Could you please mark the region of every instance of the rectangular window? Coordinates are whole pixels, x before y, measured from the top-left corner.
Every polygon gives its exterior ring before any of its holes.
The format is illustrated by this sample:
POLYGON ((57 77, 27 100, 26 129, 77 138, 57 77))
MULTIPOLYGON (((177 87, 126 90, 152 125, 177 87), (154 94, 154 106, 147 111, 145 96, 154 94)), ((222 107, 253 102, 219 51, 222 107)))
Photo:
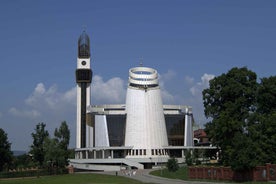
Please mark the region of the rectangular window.
POLYGON ((125 130, 126 116, 127 115, 112 115, 108 114, 110 115, 106 115, 106 118, 108 130, 108 134, 110 146, 120 146, 124 145, 125 130))

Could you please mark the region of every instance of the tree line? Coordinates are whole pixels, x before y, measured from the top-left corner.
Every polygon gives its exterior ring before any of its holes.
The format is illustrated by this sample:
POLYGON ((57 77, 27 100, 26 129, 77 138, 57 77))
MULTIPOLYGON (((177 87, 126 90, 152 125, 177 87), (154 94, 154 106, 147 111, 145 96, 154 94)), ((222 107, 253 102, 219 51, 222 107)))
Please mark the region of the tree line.
POLYGON ((235 170, 248 170, 253 168, 258 165, 263 165, 267 163, 272 163, 276 164, 276 76, 271 76, 267 78, 258 79, 256 73, 244 67, 240 68, 236 67, 209 81, 209 87, 202 92, 203 96, 204 110, 205 116, 210 120, 205 126, 206 132, 210 139, 213 145, 218 147, 219 155, 219 160, 222 165, 230 166, 235 170))
POLYGON ((30 146, 30 150, 28 154, 21 155, 16 157, 13 156, 11 149, 11 143, 9 143, 7 134, 4 130, 0 128, 0 171, 17 168, 18 166, 25 167, 35 167, 53 169, 51 168, 61 169, 65 168, 66 165, 68 165, 68 159, 71 153, 72 155, 72 150, 68 149, 70 138, 70 131, 66 122, 67 121, 62 121, 60 127, 55 129, 53 138, 51 137, 46 129, 46 124, 42 122, 37 124, 35 128, 33 133, 31 134, 33 141, 32 145, 30 146))

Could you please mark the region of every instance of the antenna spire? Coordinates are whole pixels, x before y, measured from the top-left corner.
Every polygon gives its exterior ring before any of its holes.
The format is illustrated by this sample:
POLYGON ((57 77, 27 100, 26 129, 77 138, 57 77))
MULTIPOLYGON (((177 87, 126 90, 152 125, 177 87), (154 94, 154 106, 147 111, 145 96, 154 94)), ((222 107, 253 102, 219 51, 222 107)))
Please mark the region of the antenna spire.
POLYGON ((141 68, 143 65, 143 57, 142 57, 139 59, 140 63, 139 64, 141 68))
POLYGON ((87 26, 88 25, 82 25, 83 31, 84 32, 86 32, 87 26))

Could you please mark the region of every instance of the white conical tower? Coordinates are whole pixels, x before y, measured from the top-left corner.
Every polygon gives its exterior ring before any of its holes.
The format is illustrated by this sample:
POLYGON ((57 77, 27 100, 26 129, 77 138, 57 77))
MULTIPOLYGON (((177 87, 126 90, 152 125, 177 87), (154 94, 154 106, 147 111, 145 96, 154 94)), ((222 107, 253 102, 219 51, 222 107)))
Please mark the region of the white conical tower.
POLYGON ((129 81, 126 98, 126 110, 127 116, 126 123, 125 146, 133 146, 132 150, 128 151, 127 157, 161 157, 159 156, 167 157, 168 155, 167 151, 163 147, 168 145, 168 141, 164 116, 163 107, 158 79, 158 75, 157 71, 151 68, 143 67, 137 67, 129 70, 129 81))

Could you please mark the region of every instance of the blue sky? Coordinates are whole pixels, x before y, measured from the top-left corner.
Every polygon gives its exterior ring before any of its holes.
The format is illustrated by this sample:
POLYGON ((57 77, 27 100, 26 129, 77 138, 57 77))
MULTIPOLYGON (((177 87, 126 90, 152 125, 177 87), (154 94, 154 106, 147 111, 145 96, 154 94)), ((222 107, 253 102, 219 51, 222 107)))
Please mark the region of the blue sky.
POLYGON ((246 66, 257 74, 259 78, 275 75, 276 63, 276 22, 276 2, 271 0, 263 1, 256 1, 250 0, 236 1, 152 0, 86 0, 71 1, 59 0, 28 0, 24 1, 4 0, 0 2, 0 80, 1 84, 0 127, 6 131, 13 150, 28 150, 32 142, 31 134, 34 130, 36 123, 45 122, 50 133, 60 125, 61 121, 66 120, 71 130, 71 148, 75 145, 75 111, 76 98, 74 73, 76 68, 77 50, 77 40, 85 26, 91 40, 92 66, 94 74, 92 88, 92 104, 124 103, 129 68, 138 66, 142 57, 144 66, 155 68, 160 73, 160 82, 162 89, 163 103, 170 104, 192 105, 194 113, 194 117, 198 124, 202 125, 206 122, 204 118, 201 91, 208 86, 208 82, 212 77, 220 75, 235 67, 241 67, 246 66))

